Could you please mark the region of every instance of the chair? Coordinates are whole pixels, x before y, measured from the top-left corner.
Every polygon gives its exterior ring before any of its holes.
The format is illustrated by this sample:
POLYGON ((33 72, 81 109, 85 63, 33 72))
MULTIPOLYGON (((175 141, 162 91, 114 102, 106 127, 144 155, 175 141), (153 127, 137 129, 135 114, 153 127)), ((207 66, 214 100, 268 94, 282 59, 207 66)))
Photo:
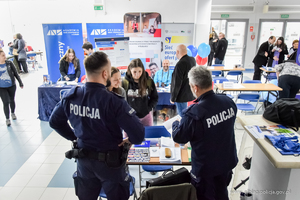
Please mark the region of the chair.
POLYGON ((63 95, 71 89, 63 89, 61 90, 60 91, 60 99, 62 99, 63 95))
POLYGON ((38 70, 38 63, 36 59, 36 55, 38 54, 35 53, 28 53, 27 56, 27 61, 25 61, 29 64, 27 65, 32 64, 32 67, 35 71, 35 69, 38 70), (33 57, 33 59, 30 58, 33 57))
MULTIPOLYGON (((219 75, 223 76, 223 75, 222 71, 212 71, 212 76, 221 76, 219 75)), ((215 65, 215 67, 219 66, 220 67, 225 65, 222 64, 215 64, 211 66, 214 67, 215 65)))
POLYGON ((255 111, 260 98, 260 94, 258 93, 241 93, 237 95, 237 97, 236 102, 240 99, 241 100, 248 101, 248 103, 236 103, 236 104, 238 110, 245 111, 252 111, 254 113, 255 111), (251 103, 250 105, 250 102, 255 102, 256 100, 256 104, 254 107, 251 103))
POLYGON ((232 80, 237 83, 241 80, 242 83, 243 81, 243 72, 241 71, 229 71, 226 76, 227 78, 228 74, 230 76, 237 76, 237 80, 232 80))
POLYGON ((258 83, 263 83, 259 80, 246 80, 242 83, 255 83, 253 84, 258 83))
POLYGON ((188 200, 192 200, 197 199, 196 190, 194 186, 188 183, 184 183, 184 184, 171 185, 167 186, 157 186, 148 188, 144 191, 140 197, 140 200, 148 200, 153 199, 160 200, 164 200, 168 199, 173 200, 183 200, 181 199, 188 200))
MULTIPOLYGON (((164 126, 148 126, 146 127, 145 128, 145 138, 156 138, 167 137, 171 137, 171 134, 166 130, 164 126)), ((145 171, 141 171, 139 165, 139 174, 140 192, 141 195, 141 178, 142 180, 141 174, 146 171, 147 172, 158 172, 172 169, 173 166, 171 165, 142 165, 142 169, 145 171)))
MULTIPOLYGON (((133 194, 133 199, 136 200, 137 200, 137 197, 135 189, 135 178, 133 176, 129 175, 130 179, 130 183, 129 192, 131 197, 133 194)), ((103 189, 104 188, 102 188, 99 195, 100 198, 99 199, 101 200, 101 198, 107 198, 107 197, 103 189)))
MULTIPOLYGON (((263 83, 259 80, 246 80, 242 83, 252 84, 251 83, 255 84, 256 83, 263 83)), ((258 102, 263 104, 265 101, 265 99, 263 97, 262 92, 250 92, 253 93, 259 93, 260 94, 260 98, 258 102)), ((257 102, 257 100, 250 100, 250 102, 257 102)), ((262 106, 262 105, 258 108, 257 113, 259 111, 262 106)))
POLYGON ((211 66, 224 66, 224 64, 214 64, 211 66))
POLYGON ((221 83, 228 81, 228 79, 224 77, 214 77, 213 80, 215 84, 218 80, 220 84, 221 83))

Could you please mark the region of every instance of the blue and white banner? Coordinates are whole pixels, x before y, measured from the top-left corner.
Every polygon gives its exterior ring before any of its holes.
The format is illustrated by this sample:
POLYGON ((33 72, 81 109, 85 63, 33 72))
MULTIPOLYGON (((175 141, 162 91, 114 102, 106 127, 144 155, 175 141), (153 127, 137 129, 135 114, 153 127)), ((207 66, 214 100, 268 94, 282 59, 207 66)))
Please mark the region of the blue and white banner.
MULTIPOLYGON (((297 51, 296 63, 300 66, 300 52, 299 47, 297 51)), ((299 39, 300 41, 300 38, 299 39)))
POLYGON ((124 24, 122 23, 88 23, 86 24, 87 32, 87 40, 91 43, 92 43, 95 48, 95 38, 109 38, 124 37, 124 24))
POLYGON ((47 61, 48 71, 49 76, 50 74, 50 80, 55 83, 60 78, 59 63, 60 59, 64 56, 65 52, 70 48, 74 49, 76 56, 80 61, 81 72, 81 76, 85 74, 85 70, 83 64, 84 56, 82 48, 83 41, 82 30, 82 24, 78 23, 79 24, 43 24, 43 28, 45 44, 47 61))

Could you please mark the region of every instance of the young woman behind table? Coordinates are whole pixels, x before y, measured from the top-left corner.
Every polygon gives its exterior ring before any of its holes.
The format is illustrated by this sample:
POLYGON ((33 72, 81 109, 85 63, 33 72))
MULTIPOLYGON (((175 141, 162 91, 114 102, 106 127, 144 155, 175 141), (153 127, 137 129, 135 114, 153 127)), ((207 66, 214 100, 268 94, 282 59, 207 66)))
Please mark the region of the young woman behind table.
POLYGON ((63 56, 59 62, 60 64, 59 68, 61 76, 61 81, 73 81, 78 82, 81 72, 79 59, 76 57, 75 52, 72 48, 68 49, 64 56, 63 56))
POLYGON ((126 93, 124 89, 120 86, 121 82, 121 74, 118 68, 115 67, 111 67, 111 78, 107 86, 107 88, 108 90, 113 92, 125 98, 126 100, 126 93))
POLYGON ((6 125, 9 126, 11 125, 9 113, 10 114, 11 111, 11 116, 13 120, 16 120, 17 118, 15 114, 15 99, 14 101, 16 89, 15 78, 18 80, 19 84, 20 87, 23 88, 23 84, 20 78, 14 65, 11 61, 6 60, 6 58, 5 54, 3 50, 0 50, 0 96, 3 103, 3 108, 6 119, 6 125))

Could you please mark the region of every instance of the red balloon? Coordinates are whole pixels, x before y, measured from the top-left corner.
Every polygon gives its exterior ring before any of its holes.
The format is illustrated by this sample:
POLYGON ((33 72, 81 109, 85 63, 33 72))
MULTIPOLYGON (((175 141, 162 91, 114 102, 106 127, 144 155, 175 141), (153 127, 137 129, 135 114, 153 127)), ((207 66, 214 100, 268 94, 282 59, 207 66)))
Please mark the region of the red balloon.
POLYGON ((199 65, 205 65, 207 63, 208 57, 203 58, 198 55, 196 57, 196 63, 199 65))

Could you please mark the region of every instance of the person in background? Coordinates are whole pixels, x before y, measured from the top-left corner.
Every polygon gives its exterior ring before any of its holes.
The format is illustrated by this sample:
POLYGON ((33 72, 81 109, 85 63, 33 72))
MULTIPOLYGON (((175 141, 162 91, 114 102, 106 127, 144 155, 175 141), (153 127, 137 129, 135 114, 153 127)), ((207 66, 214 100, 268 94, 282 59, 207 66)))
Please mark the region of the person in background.
POLYGON ((121 74, 118 68, 114 67, 111 67, 111 77, 106 87, 107 87, 109 91, 111 91, 125 98, 126 101, 126 91, 120 86, 121 82, 121 74))
POLYGON ((197 98, 196 103, 190 106, 183 115, 181 120, 173 122, 172 127, 172 137, 175 142, 182 144, 190 142, 192 148, 191 159, 192 166, 191 173, 191 183, 196 188, 198 200, 209 200, 213 199, 218 200, 229 200, 227 188, 232 178, 232 169, 237 165, 238 161, 235 139, 234 126, 237 112, 237 108, 234 102, 228 96, 221 94, 215 94, 212 88, 212 79, 211 72, 203 66, 198 66, 193 68, 189 71, 188 76, 190 83, 190 89, 195 97, 197 98))
POLYGON ((13 42, 9 42, 8 45, 9 51, 9 55, 13 55, 13 42))
POLYGON ((291 61, 286 62, 275 66, 278 82, 278 86, 284 90, 280 91, 279 92, 279 98, 295 98, 300 88, 300 68, 298 64, 297 64, 295 60, 291 60, 291 61))
MULTIPOLYGON (((20 65, 21 63, 23 70, 24 73, 28 73, 27 60, 27 55, 25 49, 25 41, 24 41, 22 36, 19 32, 17 35, 16 33, 17 40, 18 38, 18 49, 17 51, 18 55, 18 59, 20 65)), ((20 68, 21 70, 21 66, 19 66, 20 68)))
POLYGON ((136 20, 135 18, 132 24, 132 28, 134 32, 134 33, 138 32, 138 22, 137 24, 136 20))
POLYGON ((284 55, 288 54, 288 51, 287 46, 284 42, 284 38, 283 37, 279 37, 276 42, 275 45, 271 51, 270 57, 268 63, 268 67, 275 67, 275 65, 283 63, 284 59, 284 55), (278 51, 279 53, 279 57, 275 56, 275 52, 278 51))
POLYGON ((154 34, 156 32, 156 28, 155 30, 153 25, 152 24, 149 30, 149 31, 150 34, 154 34))
POLYGON ((136 114, 139 118, 141 122, 144 126, 153 126, 153 118, 152 111, 155 107, 158 101, 158 96, 157 91, 155 85, 153 81, 146 72, 143 64, 140 59, 134 59, 129 64, 125 78, 122 82, 122 87, 125 89, 128 103, 136 112, 136 114))
POLYGON ((151 78, 155 78, 154 77, 156 73, 159 69, 156 63, 152 62, 154 63, 151 63, 150 62, 149 67, 151 74, 151 78))
POLYGON ((299 40, 294 40, 292 44, 292 46, 289 51, 289 52, 288 56, 287 54, 288 60, 296 60, 297 52, 298 50, 299 40))
POLYGON ((25 48, 26 52, 30 52, 34 50, 33 49, 32 47, 27 45, 27 42, 25 42, 25 48))
POLYGON ((20 87, 23 88, 23 84, 18 74, 14 65, 11 61, 7 60, 5 54, 3 50, 0 50, 0 96, 3 103, 3 109, 5 114, 6 120, 6 125, 9 126, 11 125, 9 113, 10 114, 11 111, 11 116, 13 120, 16 120, 17 118, 15 114, 15 94, 16 90, 15 77, 18 81, 20 87))
POLYGON ((129 106, 123 98, 107 90, 105 86, 110 77, 111 71, 111 63, 106 54, 102 52, 95 52, 85 60, 85 66, 88 82, 80 87, 74 87, 68 91, 54 109, 50 117, 49 124, 56 132, 66 139, 72 141, 76 140, 78 148, 84 153, 78 156, 77 161, 77 181, 78 185, 76 193, 80 200, 97 200, 99 195, 102 188, 109 199, 114 200, 128 200, 130 195, 129 190, 130 178, 125 169, 126 162, 123 145, 126 143, 139 144, 144 140, 145 131, 143 126, 135 115, 135 111, 129 106), (123 140, 122 133, 122 129, 127 133, 129 137, 123 140))
POLYGON ((265 42, 261 44, 255 57, 252 62, 254 63, 254 71, 253 80, 261 80, 261 72, 260 68, 263 66, 267 66, 266 65, 268 62, 268 58, 270 57, 270 53, 273 48, 273 45, 276 40, 276 37, 274 36, 270 36, 268 40, 268 41, 265 42))
POLYGON ((181 116, 182 116, 183 110, 187 108, 187 102, 191 101, 195 99, 190 89, 189 84, 189 80, 187 76, 188 73, 192 67, 196 66, 196 63, 195 58, 187 56, 187 49, 185 45, 181 44, 181 45, 177 46, 176 52, 176 56, 179 60, 176 65, 173 72, 172 76, 171 87, 170 94, 171 92, 171 98, 170 102, 175 103, 177 111, 177 113, 181 116))
POLYGON ((219 34, 219 38, 216 49, 215 50, 214 56, 215 60, 215 64, 222 64, 227 50, 228 45, 228 41, 226 40, 225 35, 224 33, 220 32, 219 34))
POLYGON ((89 42, 87 42, 83 44, 82 47, 83 50, 86 55, 89 56, 94 52, 93 45, 89 42))
POLYGON ((154 80, 155 85, 156 83, 156 87, 166 87, 170 85, 171 83, 172 75, 173 71, 168 69, 170 64, 169 59, 168 61, 167 59, 163 61, 163 68, 155 73, 154 80))
POLYGON ((60 65, 59 68, 61 76, 61 81, 73 81, 78 82, 78 78, 80 77, 81 72, 79 59, 76 57, 75 52, 74 50, 70 48, 70 49, 67 50, 65 54, 61 59, 59 62, 60 65))
POLYGON ((214 39, 214 33, 211 33, 209 36, 209 44, 211 49, 210 53, 208 57, 208 66, 211 66, 212 64, 212 62, 214 55, 216 43, 217 40, 214 39))
POLYGON ((143 33, 148 33, 148 30, 147 25, 144 25, 143 33))
POLYGON ((215 30, 213 26, 212 28, 212 32, 210 32, 214 34, 213 39, 218 39, 217 35, 218 37, 218 35, 215 30))

